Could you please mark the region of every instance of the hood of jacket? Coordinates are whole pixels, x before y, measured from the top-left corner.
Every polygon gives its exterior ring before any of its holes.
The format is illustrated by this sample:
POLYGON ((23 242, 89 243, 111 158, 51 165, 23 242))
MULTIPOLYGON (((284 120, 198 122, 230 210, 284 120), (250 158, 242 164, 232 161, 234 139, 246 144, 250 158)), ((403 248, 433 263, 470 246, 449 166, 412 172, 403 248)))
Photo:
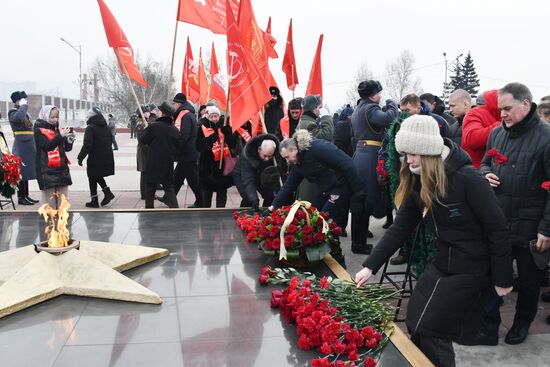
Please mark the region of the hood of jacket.
POLYGON ((175 117, 180 112, 184 110, 187 110, 192 113, 195 114, 195 109, 191 103, 188 101, 186 101, 182 103, 182 104, 175 113, 175 117))
POLYGON ((87 125, 93 125, 102 126, 106 126, 107 124, 107 122, 102 114, 96 114, 92 116, 87 120, 87 125))
POLYGON ((278 156, 279 146, 279 141, 274 135, 270 134, 262 134, 253 138, 245 145, 243 153, 244 158, 249 161, 250 164, 255 168, 259 167, 263 161, 259 158, 258 149, 264 140, 271 140, 275 142, 276 146, 275 151, 275 155, 278 156))
POLYGON ((498 90, 491 90, 484 93, 485 105, 483 106, 478 107, 487 109, 496 120, 500 120, 501 118, 500 111, 498 107, 498 90))
POLYGON ((445 171, 448 177, 449 176, 464 166, 473 164, 469 155, 459 146, 447 138, 444 138, 444 144, 450 149, 449 154, 445 160, 445 171))

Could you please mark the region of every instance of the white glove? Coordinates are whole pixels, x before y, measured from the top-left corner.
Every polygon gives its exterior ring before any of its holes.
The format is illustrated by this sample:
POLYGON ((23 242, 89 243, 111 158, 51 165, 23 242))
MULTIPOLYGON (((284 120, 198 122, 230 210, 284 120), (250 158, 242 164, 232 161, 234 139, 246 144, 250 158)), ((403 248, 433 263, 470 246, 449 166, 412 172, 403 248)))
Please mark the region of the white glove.
POLYGON ((19 105, 27 105, 27 100, 26 98, 22 98, 21 100, 20 98, 19 105))
POLYGON ((74 142, 76 139, 76 134, 73 132, 69 132, 67 135, 67 140, 69 144, 75 143, 74 142))
POLYGON ((329 116, 329 113, 327 109, 323 107, 320 110, 320 117, 329 116))

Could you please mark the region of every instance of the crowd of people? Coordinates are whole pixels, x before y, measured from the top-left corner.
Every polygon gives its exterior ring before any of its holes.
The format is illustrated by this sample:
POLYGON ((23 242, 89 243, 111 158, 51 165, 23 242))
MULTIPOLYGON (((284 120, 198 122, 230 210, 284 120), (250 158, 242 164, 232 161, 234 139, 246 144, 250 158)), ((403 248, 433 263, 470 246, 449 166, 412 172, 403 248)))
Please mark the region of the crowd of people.
MULTIPOLYGON (((359 101, 344 106, 335 117, 330 116, 318 94, 291 99, 286 107, 276 86, 270 88, 272 99, 264 106, 265 129, 259 129, 249 121, 234 131, 229 116, 213 102, 195 108, 183 93, 176 93, 172 102, 140 106, 130 120, 131 138, 137 138, 137 169, 140 173, 140 193, 146 208, 153 208, 156 199, 171 208, 178 208, 177 194, 186 180, 195 196, 194 208, 210 208, 215 194, 215 207, 226 207, 228 188, 235 185, 242 199, 240 207, 265 208, 265 214, 296 199, 308 200, 331 216, 345 231, 351 213, 351 252, 368 256, 355 280, 361 286, 388 261, 396 265, 409 262, 419 277, 407 310, 407 325, 413 341, 436 366, 455 366, 452 341, 469 345, 497 345, 502 298, 512 290, 515 260, 518 297, 513 325, 504 339, 509 345, 523 343, 536 314, 541 285, 546 274, 550 241, 550 95, 536 104, 527 86, 516 82, 480 94, 475 100, 466 90, 456 90, 448 96, 448 105, 434 94, 407 94, 400 101, 382 100, 383 86, 376 80, 365 80, 358 84, 359 101), (385 234, 376 246, 368 243, 370 217, 386 218, 385 234), (164 193, 161 197, 155 194, 160 188, 164 193)), ((17 203, 28 206, 37 201, 29 197, 28 180, 37 179, 45 202, 53 191, 65 192, 72 181, 65 152, 71 150, 76 135, 71 129, 58 129, 59 109, 44 105, 34 125, 31 121, 24 91, 11 94, 15 107, 8 113, 15 139, 13 150, 24 162, 17 203)), ((86 161, 91 200, 86 206, 94 208, 108 204, 115 198, 104 178, 114 174, 113 150, 118 149, 112 114, 108 122, 96 106, 87 113, 87 126, 77 164, 86 161), (99 203, 97 184, 104 193, 99 203)), ((332 255, 344 264, 341 248, 332 247, 332 255)), ((550 302, 550 294, 542 294, 542 299, 550 302)))

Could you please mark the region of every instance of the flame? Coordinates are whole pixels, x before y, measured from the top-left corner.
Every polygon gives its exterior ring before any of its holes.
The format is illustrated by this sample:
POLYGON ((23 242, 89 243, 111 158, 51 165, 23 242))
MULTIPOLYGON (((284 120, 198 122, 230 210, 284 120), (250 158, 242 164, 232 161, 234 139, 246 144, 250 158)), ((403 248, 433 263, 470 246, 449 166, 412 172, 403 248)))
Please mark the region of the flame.
POLYGON ((45 222, 49 222, 51 224, 46 228, 45 232, 48 237, 48 247, 64 247, 68 246, 70 234, 67 228, 67 224, 69 217, 70 204, 64 195, 55 191, 50 199, 52 199, 56 202, 57 210, 53 208, 47 203, 43 204, 38 210, 38 213, 43 216, 45 222))

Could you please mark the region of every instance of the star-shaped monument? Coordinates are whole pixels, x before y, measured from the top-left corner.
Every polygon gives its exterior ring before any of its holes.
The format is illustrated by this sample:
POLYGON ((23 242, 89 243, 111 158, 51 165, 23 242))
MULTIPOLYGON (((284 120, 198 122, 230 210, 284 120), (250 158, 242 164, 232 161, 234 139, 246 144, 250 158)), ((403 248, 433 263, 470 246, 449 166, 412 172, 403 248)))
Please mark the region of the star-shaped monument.
POLYGON ((46 252, 37 253, 32 245, 0 253, 0 318, 63 294, 156 304, 162 303, 161 298, 155 293, 120 273, 121 272, 169 255, 167 249, 89 241, 80 241, 80 250, 73 249, 57 256, 46 252))

